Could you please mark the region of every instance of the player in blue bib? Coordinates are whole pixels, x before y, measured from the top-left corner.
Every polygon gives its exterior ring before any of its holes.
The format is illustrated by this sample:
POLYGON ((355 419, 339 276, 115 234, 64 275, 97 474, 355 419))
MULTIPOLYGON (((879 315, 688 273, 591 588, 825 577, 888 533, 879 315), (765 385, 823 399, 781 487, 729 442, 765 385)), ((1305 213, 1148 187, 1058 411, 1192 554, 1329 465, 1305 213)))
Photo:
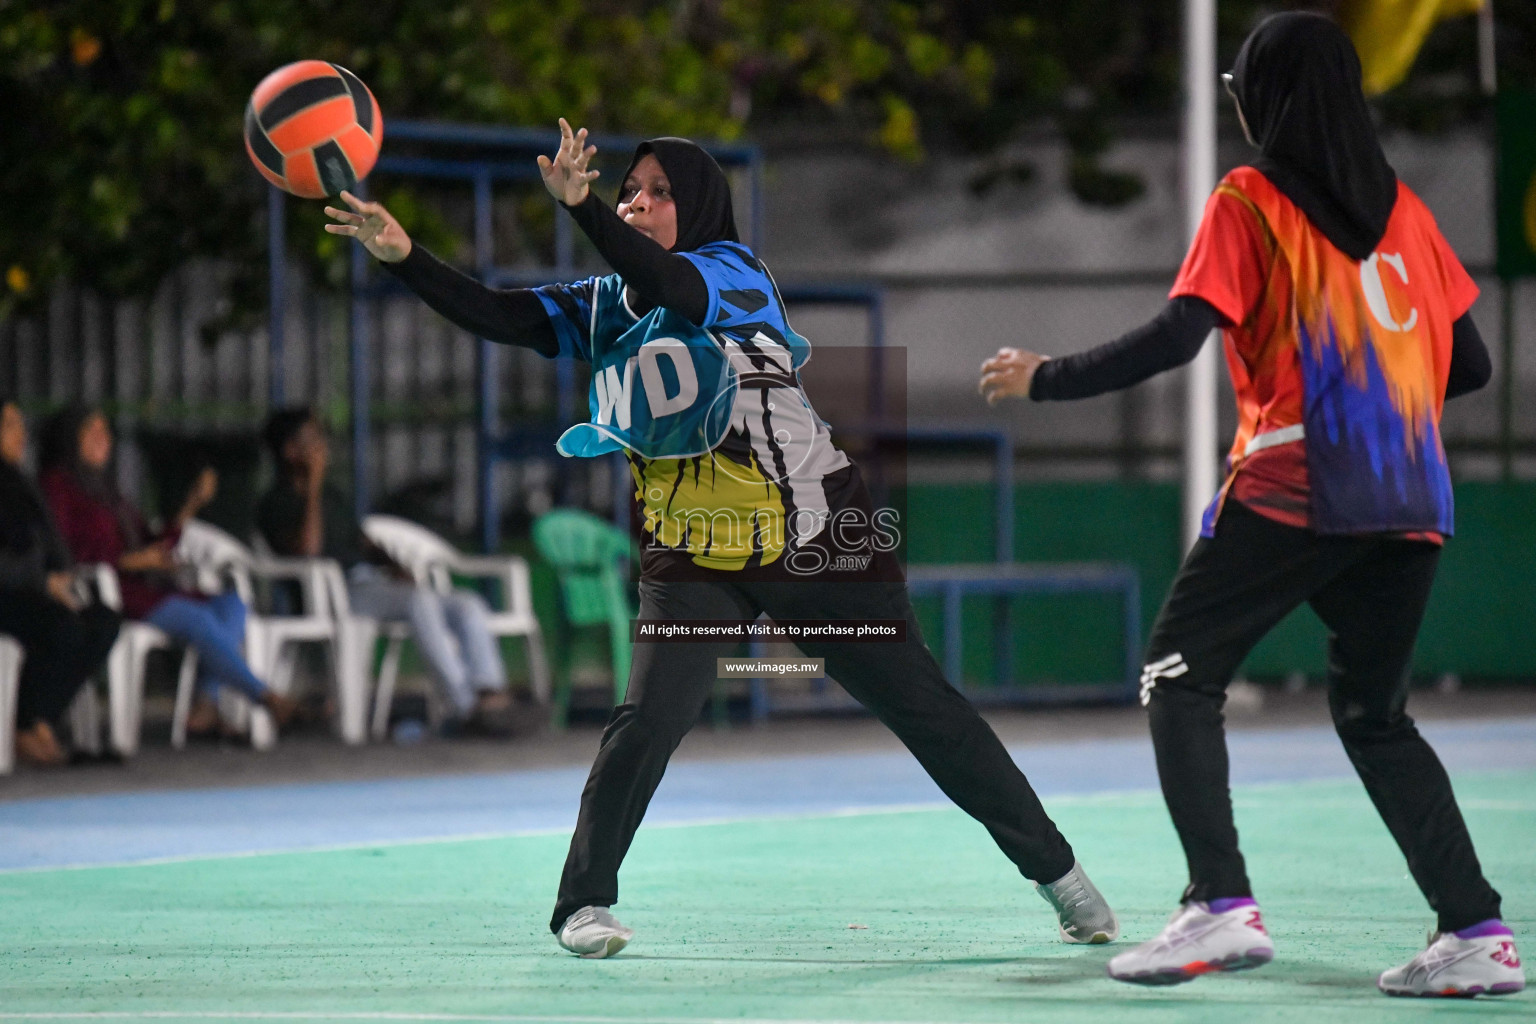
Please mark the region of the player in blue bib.
MULTIPOLYGON (((657 138, 639 146, 623 179, 616 210, 590 192, 592 147, 562 119, 560 151, 538 160, 546 186, 591 240, 614 274, 532 289, 493 290, 447 266, 410 238, 383 206, 342 193, 351 210, 327 207, 329 232, 354 237, 438 312, 478 337, 590 362, 589 419, 566 430, 557 444, 562 455, 581 457, 623 450, 632 468, 641 520, 640 621, 714 620, 894 620, 906 624, 899 642, 808 640, 799 647, 898 735, 949 798, 979 822, 1057 912, 1060 936, 1067 942, 1106 942, 1118 937, 1118 922, 995 734, 964 697, 948 684, 920 634, 900 571, 856 466, 837 448, 807 399, 796 372, 809 356, 809 344, 790 328, 781 296, 765 265, 737 238, 727 178, 707 152, 685 139, 657 138)), ((607 725, 582 800, 551 923, 561 946, 587 958, 607 957, 633 937, 609 912, 618 897, 618 870, 672 753, 699 716, 716 678, 716 658, 733 654, 735 643, 637 642, 626 694, 607 725)))

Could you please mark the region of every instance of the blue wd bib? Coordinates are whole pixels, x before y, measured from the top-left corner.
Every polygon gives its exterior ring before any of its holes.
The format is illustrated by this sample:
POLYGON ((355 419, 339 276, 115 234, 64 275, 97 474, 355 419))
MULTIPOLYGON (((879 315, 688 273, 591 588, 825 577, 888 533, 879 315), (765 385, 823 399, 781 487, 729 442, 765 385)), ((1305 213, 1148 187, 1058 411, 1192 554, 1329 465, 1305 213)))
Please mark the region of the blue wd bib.
POLYGON ((793 373, 809 358, 810 344, 788 327, 781 300, 767 272, 744 245, 721 242, 685 254, 700 270, 710 291, 706 328, 662 307, 636 318, 625 301, 623 280, 616 275, 539 289, 559 338, 562 352, 590 362, 593 371, 589 394, 590 422, 574 425, 561 436, 556 447, 565 456, 590 457, 627 448, 648 459, 694 457, 715 449, 728 430, 741 372, 793 373))

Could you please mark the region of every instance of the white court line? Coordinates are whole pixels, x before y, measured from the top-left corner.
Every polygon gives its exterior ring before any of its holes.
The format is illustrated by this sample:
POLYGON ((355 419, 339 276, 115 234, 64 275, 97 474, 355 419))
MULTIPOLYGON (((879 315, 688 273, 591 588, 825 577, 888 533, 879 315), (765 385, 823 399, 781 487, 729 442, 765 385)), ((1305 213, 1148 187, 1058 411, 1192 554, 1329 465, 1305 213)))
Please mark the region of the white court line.
MULTIPOLYGON (((0 868, 0 876, 65 871, 142 867, 308 853, 325 853, 497 840, 570 834, 571 827, 498 831, 374 840, 349 843, 191 854, 107 862, 92 862, 0 868)), ((955 808, 948 800, 905 804, 854 806, 826 811, 810 811, 646 823, 647 830, 745 824, 762 822, 801 821, 938 811, 955 808)), ((1129 789, 1080 794, 1066 794, 1048 798, 1046 802, 1056 805, 1105 803, 1127 798, 1143 798, 1157 794, 1156 789, 1129 789)), ((1249 788, 1271 785, 1265 782, 1249 788)))
POLYGON ((661 1016, 651 1017, 556 1016, 552 1015, 488 1015, 435 1013, 263 1011, 140 1011, 48 1012, 34 1013, 0 1012, 0 1020, 218 1020, 283 1021, 306 1020, 325 1021, 470 1022, 474 1024, 964 1024, 956 1021, 935 1022, 913 1021, 887 1022, 860 1020, 732 1017, 724 1018, 661 1016))
MULTIPOLYGON (((52 872, 151 866, 308 853, 326 853, 570 834, 571 827, 559 827, 364 841, 352 843, 193 854, 110 862, 88 862, 71 864, 0 868, 0 876, 52 872)), ((827 819, 943 810, 954 806, 947 802, 936 801, 928 803, 858 806, 828 811, 703 819, 646 824, 649 830, 786 821, 827 819)), ((7 1018, 0 1012, 0 1021, 7 1018)))
MULTIPOLYGON (((570 827, 559 827, 364 841, 351 843, 193 854, 120 861, 0 868, 0 876, 66 871, 143 867, 312 853, 326 853, 562 835, 570 833, 570 827)), ((956 807, 946 800, 923 803, 857 806, 827 811, 758 815, 650 823, 644 826, 649 830, 790 821, 803 821, 949 810, 956 807)), ((1050 806, 1114 804, 1123 801, 1140 803, 1159 795, 1155 788, 1136 788, 1049 796, 1041 799, 1050 806)), ((1290 788, 1326 786, 1351 781, 1351 776, 1340 776, 1295 780, 1275 780, 1234 786, 1234 806, 1242 807, 1242 797, 1290 788)), ((1466 809, 1524 811, 1536 807, 1520 801, 1473 800, 1459 802, 1466 809)), ((1520 769, 1503 769, 1469 774, 1484 776, 1523 774, 1520 769)), ((9 1019, 1 1011, 0 1020, 9 1019)), ((754 1024, 745 1020, 736 1024, 754 1024)), ((512 1020, 521 1018, 489 1018, 512 1020)))

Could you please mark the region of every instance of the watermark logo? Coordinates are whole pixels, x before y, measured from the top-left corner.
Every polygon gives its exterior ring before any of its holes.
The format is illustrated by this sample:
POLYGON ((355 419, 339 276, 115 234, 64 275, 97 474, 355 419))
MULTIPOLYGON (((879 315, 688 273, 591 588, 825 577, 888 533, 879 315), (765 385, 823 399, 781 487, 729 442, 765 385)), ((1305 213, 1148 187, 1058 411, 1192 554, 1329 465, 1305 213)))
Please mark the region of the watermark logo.
POLYGON ((708 538, 708 549, 719 558, 734 553, 743 557, 755 550, 771 552, 786 550, 785 565, 793 575, 808 577, 828 572, 866 572, 879 555, 897 551, 902 543, 901 514, 897 508, 883 507, 871 511, 855 507, 835 511, 797 509, 786 518, 773 508, 761 507, 744 510, 723 507, 661 510, 653 506, 645 510, 646 532, 656 546, 677 549, 699 538, 708 538))
POLYGON ((833 513, 817 513, 806 510, 797 511, 794 535, 796 542, 786 561, 787 568, 798 576, 814 576, 826 572, 861 572, 868 569, 876 555, 895 551, 901 544, 900 513, 894 508, 882 508, 869 512, 860 508, 845 508, 833 513))

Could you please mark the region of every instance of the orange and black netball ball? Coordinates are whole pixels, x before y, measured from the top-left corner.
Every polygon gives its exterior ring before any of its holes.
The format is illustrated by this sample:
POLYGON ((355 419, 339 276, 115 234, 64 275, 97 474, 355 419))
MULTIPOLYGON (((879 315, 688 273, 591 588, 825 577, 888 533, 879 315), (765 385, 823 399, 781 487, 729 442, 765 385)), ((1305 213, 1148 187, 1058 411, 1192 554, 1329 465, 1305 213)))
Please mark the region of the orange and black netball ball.
POLYGON ((383 136, 382 116, 376 100, 361 80, 345 68, 321 60, 302 60, 274 70, 255 87, 245 112, 244 134, 247 151, 259 172, 275 186, 302 198, 324 198, 352 188, 374 168, 383 136))

